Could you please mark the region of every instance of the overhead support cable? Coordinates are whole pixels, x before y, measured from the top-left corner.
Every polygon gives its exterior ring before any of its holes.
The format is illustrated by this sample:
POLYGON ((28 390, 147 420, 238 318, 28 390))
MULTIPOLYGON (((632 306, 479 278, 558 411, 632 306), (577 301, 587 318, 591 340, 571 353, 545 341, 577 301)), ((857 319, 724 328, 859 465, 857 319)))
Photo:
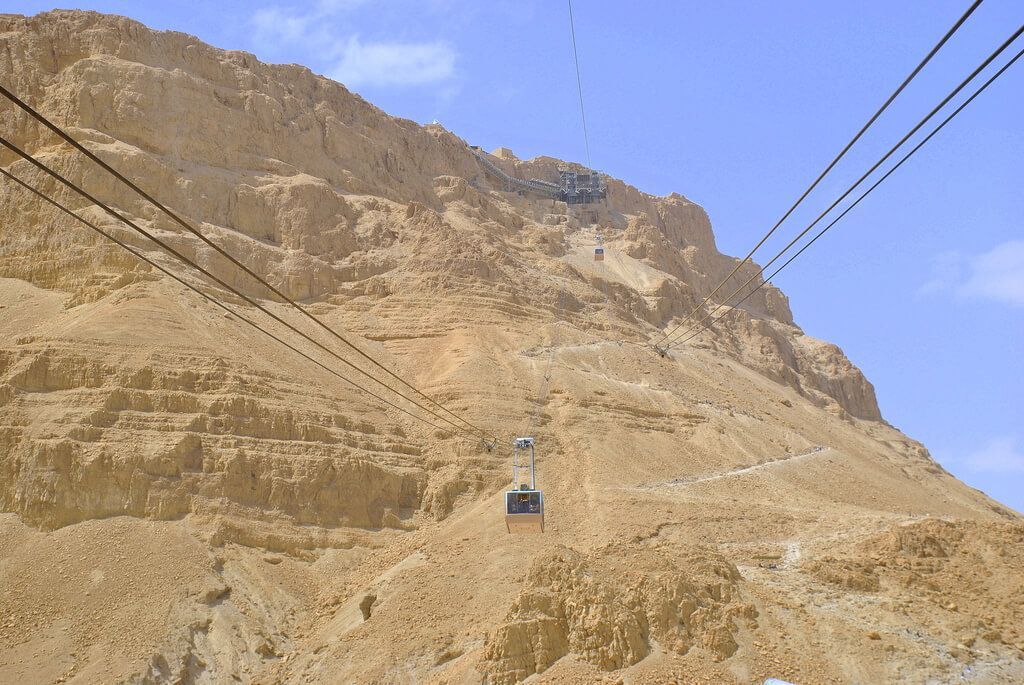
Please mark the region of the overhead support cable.
POLYGON ((272 312, 251 297, 242 292, 141 227, 131 220, 49 167, 1 136, 0 144, 7 148, 53 178, 102 209, 106 213, 130 227, 159 246, 164 250, 254 307, 339 361, 384 387, 421 410, 451 426, 458 432, 479 437, 489 449, 494 445, 483 432, 475 433, 417 402, 413 399, 381 381, 272 312))
MULTIPOLYGON (((726 316, 767 284, 835 225, 928 142, 997 79, 1024 55, 1024 48, 1015 54, 1012 58, 962 103, 883 175, 842 212, 766 278, 762 280, 749 292, 725 311, 706 324, 702 324, 710 314, 700 321, 701 327, 693 326, 673 342, 666 350, 686 342, 696 337, 726 316), (686 333, 690 333, 687 337, 683 338, 686 333)), ((734 291, 726 300, 727 302, 740 292, 756 278, 762 275, 769 266, 776 261, 809 230, 809 227, 745 283, 734 291)), ((1023 25, 1013 37, 1019 36, 1024 29, 1023 25)), ((719 305, 712 314, 726 305, 719 305)))
POLYGON ((668 340, 715 296, 753 256, 817 186, 918 74, 981 4, 982 0, 975 0, 958 20, 946 33, 854 136, 798 198, 776 223, 718 285, 676 326, 664 334, 655 342, 654 347, 660 351, 665 351, 668 340))
MULTIPOLYGON (((0 93, 37 121, 127 186, 175 222, 262 285, 269 291, 372 364, 412 391, 464 425, 479 433, 484 441, 488 439, 485 431, 452 411, 389 369, 332 328, 293 299, 289 297, 210 239, 200 231, 167 207, 85 147, 69 134, 18 97, 4 86, 0 84, 0 93)), ((389 387, 374 377, 376 382, 389 387)), ((368 374, 360 369, 360 373, 368 374)))
POLYGON ((572 43, 575 66, 583 133, 588 164, 588 168, 593 168, 590 149, 587 125, 585 114, 584 101, 577 48, 576 41, 572 8, 572 0, 568 0, 568 5, 570 24, 572 43))
POLYGON ((76 212, 0 167, 0 174, 32 193, 44 201, 72 217, 95 232, 113 242, 133 255, 201 296, 208 301, 292 351, 367 395, 437 430, 451 433, 451 429, 440 426, 415 414, 362 386, 300 350, 252 320, 208 294, 121 240, 100 228, 76 212))

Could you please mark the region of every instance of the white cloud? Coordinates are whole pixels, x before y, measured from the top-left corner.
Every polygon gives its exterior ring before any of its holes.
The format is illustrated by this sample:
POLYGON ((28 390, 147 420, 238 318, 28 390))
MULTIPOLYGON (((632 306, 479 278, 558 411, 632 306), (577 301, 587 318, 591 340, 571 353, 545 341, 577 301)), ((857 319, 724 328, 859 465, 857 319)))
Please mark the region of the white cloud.
POLYGON ((306 10, 276 6, 259 9, 252 15, 253 39, 260 52, 272 55, 282 54, 282 48, 302 48, 313 52, 316 59, 322 62, 329 76, 351 87, 375 86, 384 87, 402 87, 451 83, 455 75, 457 52, 444 41, 364 41, 356 34, 337 31, 337 21, 340 15, 364 4, 365 0, 320 0, 313 8, 306 10))
POLYGON ((964 460, 964 464, 972 471, 1007 474, 1012 473, 1024 473, 1024 451, 1017 444, 1016 438, 1008 437, 1002 437, 991 440, 981 449, 967 456, 964 460))
POLYGON ((951 293, 958 299, 988 299, 1024 308, 1024 240, 1009 240, 982 254, 971 256, 956 252, 945 253, 937 256, 932 262, 932 276, 919 290, 920 294, 951 293))
POLYGON ((454 75, 456 55, 453 49, 443 42, 413 43, 388 42, 364 43, 356 36, 352 36, 347 42, 337 66, 330 72, 331 77, 349 86, 403 86, 433 84, 449 80, 454 75))
POLYGON ((278 7, 258 9, 254 14, 251 21, 255 30, 254 40, 262 47, 271 52, 276 52, 284 44, 298 44, 307 38, 314 18, 313 14, 291 14, 278 7))
POLYGON ((1018 306, 1024 306, 1024 240, 1011 240, 1000 245, 985 253, 970 260, 970 276, 960 289, 961 295, 983 297, 1018 306))

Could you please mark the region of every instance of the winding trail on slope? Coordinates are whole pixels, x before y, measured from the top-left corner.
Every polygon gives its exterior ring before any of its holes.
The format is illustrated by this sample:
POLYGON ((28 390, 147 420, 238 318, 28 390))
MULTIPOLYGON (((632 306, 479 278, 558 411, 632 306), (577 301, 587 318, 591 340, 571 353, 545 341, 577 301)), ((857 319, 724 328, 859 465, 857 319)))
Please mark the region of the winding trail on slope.
POLYGON ((817 446, 807 451, 782 458, 724 472, 696 478, 686 478, 673 480, 651 485, 643 486, 639 488, 648 490, 661 488, 685 486, 714 481, 726 478, 743 475, 771 467, 799 460, 804 460, 833 451, 831 447, 817 446))

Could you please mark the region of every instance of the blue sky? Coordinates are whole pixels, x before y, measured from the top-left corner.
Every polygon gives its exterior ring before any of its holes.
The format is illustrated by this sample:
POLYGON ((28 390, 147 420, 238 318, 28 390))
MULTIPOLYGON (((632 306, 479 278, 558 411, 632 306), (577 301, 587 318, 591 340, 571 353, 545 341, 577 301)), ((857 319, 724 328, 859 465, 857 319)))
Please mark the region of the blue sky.
MULTIPOLYGON (((576 25, 594 166, 653 194, 680 192, 707 209, 722 251, 744 255, 963 12, 969 0, 916 2, 605 2, 576 0, 576 25)), ((776 281, 790 297, 797 321, 809 334, 838 343, 874 384, 886 419, 927 446, 947 470, 1020 511, 1024 511, 1024 160, 1024 65, 1018 64, 776 281)), ((475 145, 511 147, 521 158, 541 154, 585 162, 565 4, 557 0, 394 0, 326 0, 310 3, 223 0, 217 3, 84 1, 83 8, 128 15, 155 27, 185 31, 220 47, 249 50, 265 61, 300 63, 341 81, 390 113, 425 123, 435 119, 475 145)), ((763 262, 829 203, 1024 20, 1024 4, 1016 0, 987 0, 896 103, 758 255, 763 262)), ((29 14, 52 8, 52 3, 13 1, 3 11, 29 14)))

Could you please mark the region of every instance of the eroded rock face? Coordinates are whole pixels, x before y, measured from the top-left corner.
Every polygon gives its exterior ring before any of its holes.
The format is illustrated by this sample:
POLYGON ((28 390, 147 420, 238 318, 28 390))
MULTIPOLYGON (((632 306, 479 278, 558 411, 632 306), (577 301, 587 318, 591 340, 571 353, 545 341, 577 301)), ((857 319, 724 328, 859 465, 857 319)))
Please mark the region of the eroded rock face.
MULTIPOLYGON (((268 66, 243 53, 220 51, 183 34, 151 31, 131 20, 85 12, 58 12, 32 17, 0 16, 0 73, 10 74, 12 88, 85 142, 93 151, 156 194, 287 295, 321 304, 320 315, 337 317, 380 339, 427 339, 487 325, 529 328, 561 318, 581 333, 610 331, 637 341, 686 314, 736 262, 718 252, 706 212, 679 194, 657 199, 612 179, 608 204, 593 211, 608 240, 644 277, 584 271, 573 258, 586 223, 563 206, 497 192, 461 140, 438 126, 421 127, 388 116, 335 83, 295 66, 268 66)), ((218 343, 152 361, 133 357, 165 345, 191 346, 185 331, 206 322, 172 310, 195 308, 182 292, 167 293, 163 276, 24 192, 0 194, 0 275, 53 293, 52 328, 33 337, 14 334, 0 361, 0 412, 5 420, 2 506, 46 527, 117 513, 175 519, 195 510, 194 502, 221 499, 243 506, 285 512, 299 522, 377 527, 402 509, 422 507, 443 517, 461 494, 486 490, 491 475, 447 469, 428 487, 419 449, 369 422, 317 406, 319 399, 296 392, 287 405, 267 399, 281 378, 248 378, 215 352, 218 343), (106 360, 110 345, 87 343, 96 330, 78 331, 76 320, 99 320, 129 359, 106 360), (164 321, 174 322, 157 345, 143 333, 164 321), (300 505, 313 491, 329 493, 313 514, 300 505), (300 468, 289 463, 297 450, 312 460, 300 468), (52 345, 68 323, 70 343, 52 345), (210 368, 191 377, 177 368, 210 368)), ((769 286, 722 330, 719 349, 821 404, 833 401, 858 418, 879 419, 872 389, 837 348, 804 337, 795 328, 783 294, 769 286)), ((36 123, 17 111, 0 121, 0 131, 252 297, 267 297, 264 289, 77 153, 52 143, 36 123)), ((158 260, 166 259, 151 244, 91 206, 81 214, 158 260)), ((506 153, 497 162, 523 176, 554 177, 562 162, 545 157, 523 162, 506 153)), ((22 177, 47 189, 52 183, 6 153, 0 158, 22 177)))
POLYGON ((6 457, 0 464, 0 504, 32 523, 51 528, 91 519, 125 514, 156 519, 173 519, 223 503, 225 509, 278 512, 300 525, 376 527, 392 524, 400 512, 419 508, 425 480, 424 470, 415 463, 421 450, 398 436, 380 434, 373 426, 337 412, 312 409, 293 394, 301 407, 289 406, 284 393, 276 399, 256 397, 243 391, 247 385, 283 383, 284 379, 246 377, 196 358, 158 358, 139 368, 93 362, 88 355, 26 344, 7 358, 5 382, 12 392, 64 398, 63 408, 52 407, 33 417, 31 407, 11 408, 0 445, 6 457), (382 464, 380 454, 393 454, 393 464, 382 464))
POLYGON ((586 555, 561 547, 536 560, 531 568, 524 588, 509 610, 504 622, 489 636, 484 649, 485 671, 490 682, 500 685, 518 682, 534 673, 542 672, 567 653, 608 672, 635 664, 651 652, 651 640, 681 655, 698 645, 718 660, 731 656, 738 647, 733 636, 742 621, 756 625, 756 609, 742 599, 741 579, 735 567, 713 553, 697 549, 680 559, 635 548, 606 555, 600 553, 586 555))
MULTIPOLYGON (((11 88, 72 131, 104 159, 158 193, 161 200, 201 226, 231 252, 293 298, 383 298, 411 282, 421 289, 486 290, 500 308, 516 304, 537 282, 510 253, 535 252, 559 258, 570 252, 570 235, 549 228, 550 218, 573 232, 586 228, 564 205, 554 216, 548 202, 513 196, 489 199, 490 181, 461 140, 438 126, 421 127, 386 115, 340 85, 297 66, 265 65, 246 53, 218 51, 185 34, 151 31, 128 19, 85 12, 55 12, 34 17, 0 16, 0 32, 10 49, 0 55, 0 72, 12 75, 11 88)), ((613 294, 630 319, 661 328, 687 313, 735 266, 735 259, 718 253, 706 212, 679 194, 656 199, 612 178, 608 203, 593 213, 610 247, 660 270, 661 282, 613 294)), ((152 274, 127 255, 76 225, 73 220, 19 192, 0 197, 0 216, 14 217, 0 237, 0 274, 73 293, 68 304, 90 303, 152 274)), ((768 285, 723 326, 723 333, 741 335, 745 344, 722 348, 812 397, 821 392, 858 418, 878 419, 873 392, 840 351, 815 344, 789 345, 798 334, 784 295, 768 285), (779 365, 769 348, 794 347, 779 365), (757 323, 784 324, 772 332, 757 323)), ((175 248, 196 257, 221 278, 252 296, 265 297, 268 293, 138 197, 67 148, 47 146, 37 124, 19 112, 0 122, 4 135, 45 158, 72 179, 149 227, 159 230, 175 248)), ((561 161, 543 157, 523 162, 506 153, 496 161, 523 177, 556 178, 561 161)), ((133 233, 88 207, 85 213, 137 247, 153 249, 133 233)), ((611 295, 609 284, 589 279, 597 298, 611 295)), ((42 180, 20 161, 11 167, 35 183, 42 180)), ((737 276, 744 279, 757 269, 747 264, 737 276)))
POLYGON ((928 619, 936 633, 970 645, 982 640, 995 644, 1017 645, 1024 637, 1015 609, 1024 597, 1024 579, 1018 571, 1024 561, 1024 525, 1017 523, 987 526, 972 522, 927 518, 891 527, 854 544, 842 546, 823 558, 805 564, 804 569, 822 580, 855 591, 873 593, 883 591, 903 602, 911 615, 924 615, 932 606, 954 619, 947 623, 934 616, 928 619))
MULTIPOLYGON (((131 20, 83 12, 54 12, 30 18, 0 15, 0 80, 251 268, 424 392, 500 438, 493 451, 428 415, 424 424, 348 383, 356 378, 413 412, 416 407, 271 322, 264 323, 343 374, 338 377, 286 350, 35 198, 0 183, 0 616, 0 682, 479 682, 510 683, 539 672, 557 682, 589 682, 609 668, 636 685, 764 679, 784 663, 793 682, 947 680, 953 663, 930 643, 922 648, 891 599, 924 595, 934 601, 908 625, 931 632, 944 592, 971 611, 950 611, 946 643, 976 629, 979 640, 1020 640, 1019 532, 1000 525, 1016 516, 951 478, 915 443, 880 421, 872 387, 837 347, 804 336, 780 290, 767 286, 681 354, 662 359, 649 344, 690 312, 738 262, 718 251, 706 212, 683 196, 654 197, 611 178, 607 203, 584 209, 504 192, 457 137, 442 128, 389 117, 346 89, 301 67, 264 65, 249 54, 220 51, 183 34, 152 31, 131 20), (498 500, 508 480, 508 437, 527 427, 538 439, 549 526, 529 542, 506 535, 498 500), (900 517, 922 514, 979 519, 957 537, 937 524, 872 537, 900 517), (888 613, 881 640, 860 640, 866 592, 874 616, 888 613), (595 222, 607 246, 606 261, 593 262, 595 222), (772 572, 743 564, 766 553, 780 562, 772 572), (837 601, 823 608, 805 601, 823 589, 837 601), (845 550, 834 541, 866 538, 875 546, 845 550)), ((0 132, 290 322, 301 318, 195 238, 17 112, 0 118, 0 132)), ((133 232, 0 151, 0 166, 66 201, 87 218, 233 307, 240 301, 176 263, 133 232)), ((519 176, 555 179, 563 161, 502 154, 494 163, 519 176)), ((311 323, 309 329, 357 364, 363 359, 311 323)))
POLYGON ((873 385, 866 378, 849 360, 837 346, 808 336, 794 326, 767 319, 748 319, 736 318, 735 324, 709 344, 737 357, 746 365, 783 384, 791 387, 821 406, 832 405, 857 418, 873 421, 882 421, 873 385))

